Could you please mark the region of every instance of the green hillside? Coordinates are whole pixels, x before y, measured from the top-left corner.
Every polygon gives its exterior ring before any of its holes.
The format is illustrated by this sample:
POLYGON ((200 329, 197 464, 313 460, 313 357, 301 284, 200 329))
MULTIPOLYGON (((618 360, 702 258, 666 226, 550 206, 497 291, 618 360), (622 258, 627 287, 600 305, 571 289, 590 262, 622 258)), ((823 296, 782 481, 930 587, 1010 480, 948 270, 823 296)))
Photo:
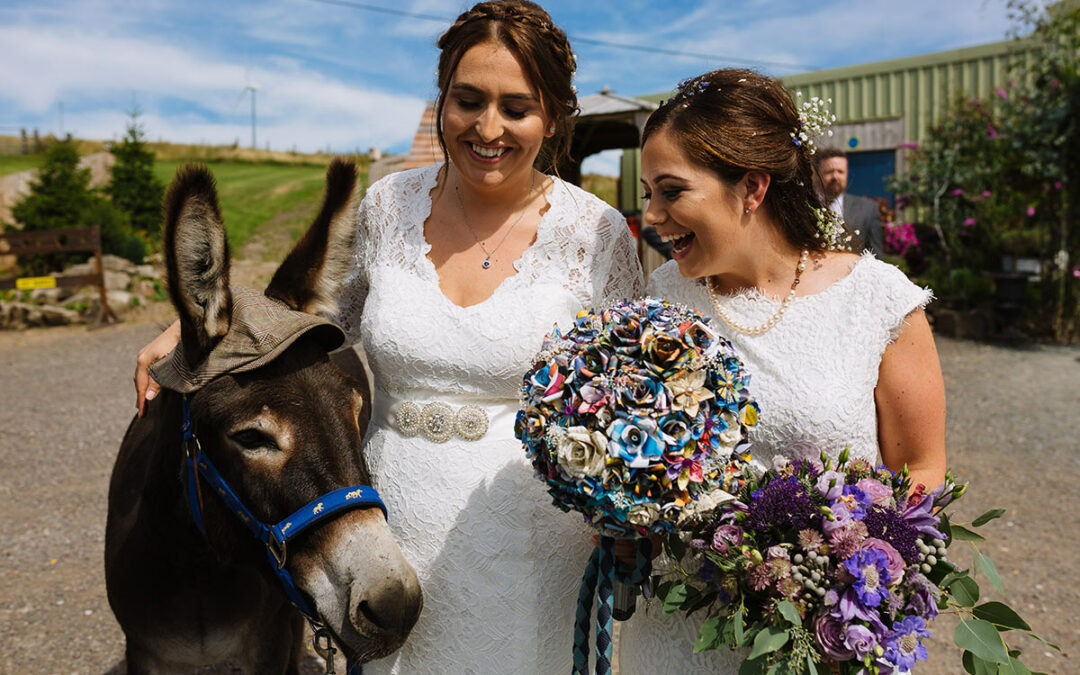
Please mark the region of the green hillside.
MULTIPOLYGON (((212 160, 207 165, 217 181, 221 209, 233 254, 242 257, 244 247, 256 234, 272 241, 263 250, 263 256, 278 260, 316 215, 324 184, 326 165, 317 161, 309 163, 257 162, 242 160, 212 160)), ((39 155, 0 155, 0 176, 40 167, 44 156, 39 155)), ((184 159, 172 159, 155 163, 155 174, 167 186, 184 159)), ((361 184, 366 187, 366 162, 361 162, 361 184)))
MULTIPOLYGON (((256 233, 287 232, 291 244, 316 215, 324 184, 326 166, 303 164, 259 164, 243 162, 215 162, 208 165, 217 182, 220 204, 232 250, 237 253, 256 233)), ((183 161, 161 162, 155 163, 155 172, 162 181, 167 184, 183 161)), ((276 256, 283 251, 271 251, 276 256)), ((361 180, 366 183, 366 176, 361 176, 361 180)))

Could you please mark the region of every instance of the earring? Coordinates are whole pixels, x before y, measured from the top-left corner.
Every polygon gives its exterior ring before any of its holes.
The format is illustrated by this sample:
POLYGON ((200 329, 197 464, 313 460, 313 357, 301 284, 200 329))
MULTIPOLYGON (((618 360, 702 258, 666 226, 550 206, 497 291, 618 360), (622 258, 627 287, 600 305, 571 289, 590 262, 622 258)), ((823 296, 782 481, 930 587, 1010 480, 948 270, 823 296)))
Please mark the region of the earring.
POLYGON ((744 213, 746 214, 750 214, 751 212, 751 208, 747 207, 744 209, 744 213))

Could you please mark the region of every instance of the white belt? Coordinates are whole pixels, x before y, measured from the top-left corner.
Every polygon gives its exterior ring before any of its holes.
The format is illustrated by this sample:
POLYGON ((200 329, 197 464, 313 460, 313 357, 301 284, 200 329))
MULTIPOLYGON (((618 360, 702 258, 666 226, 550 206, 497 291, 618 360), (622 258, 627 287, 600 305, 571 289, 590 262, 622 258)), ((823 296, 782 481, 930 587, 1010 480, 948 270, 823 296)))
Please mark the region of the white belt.
POLYGON ((497 428, 501 435, 512 437, 512 431, 518 408, 517 401, 500 404, 481 404, 465 397, 441 396, 437 399, 403 398, 377 389, 375 396, 372 421, 383 427, 393 429, 402 436, 413 437, 420 435, 435 443, 444 443, 456 437, 462 440, 473 441, 483 438, 497 428))

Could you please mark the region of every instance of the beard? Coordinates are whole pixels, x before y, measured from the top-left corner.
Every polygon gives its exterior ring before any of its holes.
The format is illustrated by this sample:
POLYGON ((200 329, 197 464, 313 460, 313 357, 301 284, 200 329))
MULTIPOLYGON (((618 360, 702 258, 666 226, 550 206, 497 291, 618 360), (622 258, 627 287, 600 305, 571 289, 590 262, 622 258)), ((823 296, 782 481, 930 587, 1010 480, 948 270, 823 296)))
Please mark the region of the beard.
POLYGON ((822 191, 824 196, 828 202, 831 202, 840 196, 844 192, 846 185, 841 181, 837 179, 832 179, 822 184, 822 191))

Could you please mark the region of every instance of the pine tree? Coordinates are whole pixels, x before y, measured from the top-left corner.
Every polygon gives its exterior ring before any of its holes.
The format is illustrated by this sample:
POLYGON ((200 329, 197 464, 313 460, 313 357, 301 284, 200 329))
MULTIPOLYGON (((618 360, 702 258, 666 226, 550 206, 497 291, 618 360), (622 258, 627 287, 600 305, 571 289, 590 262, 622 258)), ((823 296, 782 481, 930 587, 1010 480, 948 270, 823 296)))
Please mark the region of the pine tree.
POLYGON ((153 172, 154 154, 146 147, 144 130, 138 120, 141 111, 135 106, 131 111, 124 138, 110 150, 116 160, 111 170, 111 177, 105 191, 111 197, 113 205, 128 215, 133 232, 147 239, 157 238, 161 225, 161 211, 164 188, 153 172))
MULTIPOLYGON (((34 231, 99 226, 101 234, 103 251, 121 254, 132 231, 126 215, 89 189, 90 175, 89 169, 78 169, 79 155, 70 137, 54 143, 47 148, 43 165, 36 179, 30 184, 30 194, 12 208, 12 215, 25 231, 34 231)), ((26 272, 45 273, 56 269, 74 258, 66 254, 51 254, 22 259, 20 264, 26 272)))
POLYGON ((89 189, 90 173, 88 169, 78 169, 79 155, 70 138, 51 144, 47 150, 43 165, 36 179, 30 184, 30 194, 13 207, 12 213, 16 221, 22 224, 22 230, 30 231, 79 227, 92 197, 89 189))

